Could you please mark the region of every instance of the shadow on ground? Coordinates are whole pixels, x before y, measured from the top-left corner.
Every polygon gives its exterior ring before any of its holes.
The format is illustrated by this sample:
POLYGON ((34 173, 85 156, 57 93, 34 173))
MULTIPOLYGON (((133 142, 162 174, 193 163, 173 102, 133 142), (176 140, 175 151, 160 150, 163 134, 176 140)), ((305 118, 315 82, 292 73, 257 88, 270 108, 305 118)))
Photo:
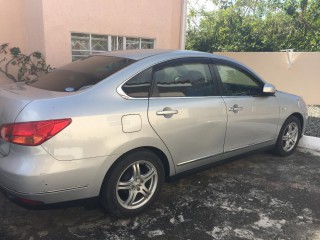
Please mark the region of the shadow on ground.
POLYGON ((46 239, 54 240, 59 239, 162 239, 261 239, 320 239, 320 157, 307 152, 297 151, 293 156, 282 158, 276 157, 268 153, 257 154, 215 167, 205 171, 193 174, 164 185, 160 198, 153 206, 142 215, 132 219, 122 220, 116 219, 102 212, 98 204, 94 201, 38 210, 24 208, 8 200, 4 195, 0 193, 0 239, 25 239, 29 240, 46 239))

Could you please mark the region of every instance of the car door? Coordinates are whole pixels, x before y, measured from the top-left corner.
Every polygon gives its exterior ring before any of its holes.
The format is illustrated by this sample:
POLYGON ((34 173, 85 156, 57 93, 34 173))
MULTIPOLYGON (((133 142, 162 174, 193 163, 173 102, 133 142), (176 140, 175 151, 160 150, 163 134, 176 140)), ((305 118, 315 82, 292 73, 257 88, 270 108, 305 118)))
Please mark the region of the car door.
POLYGON ((228 117, 226 135, 224 149, 224 153, 232 152, 236 153, 240 151, 245 150, 250 147, 266 145, 271 144, 276 138, 279 115, 279 105, 275 96, 263 94, 262 90, 265 83, 243 67, 235 64, 229 64, 226 62, 216 62, 214 68, 220 82, 221 92, 227 108, 227 113, 228 117))
POLYGON ((153 73, 153 90, 149 102, 148 117, 152 127, 168 148, 176 165, 177 172, 187 170, 220 159, 223 152, 223 147, 227 121, 226 107, 221 96, 217 96, 218 91, 218 87, 213 80, 209 65, 204 59, 182 59, 171 61, 155 66, 153 73))

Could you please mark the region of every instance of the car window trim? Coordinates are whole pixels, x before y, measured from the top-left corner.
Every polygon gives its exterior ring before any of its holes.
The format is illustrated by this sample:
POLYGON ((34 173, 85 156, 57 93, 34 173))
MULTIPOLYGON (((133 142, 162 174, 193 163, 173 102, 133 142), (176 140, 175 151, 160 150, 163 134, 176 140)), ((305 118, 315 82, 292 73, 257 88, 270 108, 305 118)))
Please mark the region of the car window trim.
POLYGON ((126 99, 149 99, 151 93, 151 89, 153 73, 153 66, 146 68, 132 76, 117 87, 117 91, 119 95, 126 99), (151 70, 150 76, 151 74, 150 84, 148 92, 148 96, 146 97, 132 97, 127 94, 123 89, 123 87, 127 82, 131 80, 138 75, 145 71, 149 70, 150 68, 151 70))
POLYGON ((148 97, 139 98, 133 97, 130 96, 125 93, 122 88, 123 86, 124 85, 133 78, 135 77, 144 71, 149 70, 147 69, 151 68, 151 77, 153 77, 153 66, 149 66, 149 67, 144 68, 126 80, 121 83, 116 89, 116 92, 123 98, 127 100, 148 100, 150 96, 151 92, 152 84, 152 78, 151 80, 149 90, 148 97))

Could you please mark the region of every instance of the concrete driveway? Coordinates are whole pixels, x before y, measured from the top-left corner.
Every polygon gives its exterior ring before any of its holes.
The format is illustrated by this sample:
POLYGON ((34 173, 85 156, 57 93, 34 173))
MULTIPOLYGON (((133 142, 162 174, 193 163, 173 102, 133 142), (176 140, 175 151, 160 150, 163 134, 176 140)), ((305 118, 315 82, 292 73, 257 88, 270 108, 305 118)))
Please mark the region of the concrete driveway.
POLYGON ((40 210, 27 209, 13 203, 0 193, 0 239, 25 239, 29 240, 44 239, 106 239, 110 240, 123 239, 229 239, 320 239, 320 155, 300 150, 288 158, 280 158, 267 153, 259 153, 194 174, 185 177, 167 184, 163 188, 160 198, 146 213, 132 219, 120 220, 111 217, 103 213, 95 201, 68 204, 40 210))

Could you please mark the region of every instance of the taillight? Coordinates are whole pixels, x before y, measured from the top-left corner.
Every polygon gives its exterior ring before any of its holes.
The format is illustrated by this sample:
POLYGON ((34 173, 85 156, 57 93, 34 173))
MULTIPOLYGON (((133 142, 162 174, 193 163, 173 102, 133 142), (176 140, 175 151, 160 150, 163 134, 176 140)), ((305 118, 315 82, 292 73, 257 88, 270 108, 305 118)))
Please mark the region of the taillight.
POLYGON ((1 126, 1 138, 6 141, 17 144, 28 146, 34 146, 39 145, 51 138, 61 131, 71 123, 72 119, 56 119, 54 120, 50 120, 29 122, 13 123, 9 124, 5 124, 1 126))

